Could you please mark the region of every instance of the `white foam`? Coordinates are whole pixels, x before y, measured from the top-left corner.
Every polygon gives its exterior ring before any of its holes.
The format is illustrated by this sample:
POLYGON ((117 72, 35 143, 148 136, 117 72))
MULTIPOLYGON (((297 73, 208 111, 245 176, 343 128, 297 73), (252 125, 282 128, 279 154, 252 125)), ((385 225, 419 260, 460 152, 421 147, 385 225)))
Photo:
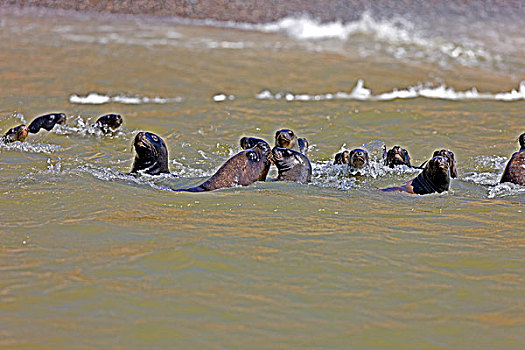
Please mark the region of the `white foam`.
POLYGON ((32 144, 34 143, 16 141, 11 143, 6 144, 0 141, 0 151, 4 149, 8 151, 17 151, 31 153, 51 153, 56 152, 62 150, 62 147, 58 145, 48 144, 32 144))
POLYGON ((228 95, 221 93, 219 94, 217 94, 212 97, 213 101, 218 102, 223 102, 227 100, 235 100, 236 97, 233 95, 228 95))
MULTIPOLYGON (((259 31, 267 33, 283 33, 293 39, 300 41, 314 41, 319 44, 323 42, 336 40, 343 41, 350 41, 358 45, 357 52, 362 56, 368 56, 374 52, 382 51, 398 59, 402 59, 432 62, 441 66, 448 66, 451 61, 463 66, 486 66, 490 67, 499 66, 503 63, 502 55, 498 51, 491 52, 492 47, 478 40, 473 40, 466 30, 455 28, 454 32, 449 28, 444 28, 422 30, 423 25, 416 26, 413 19, 397 16, 387 19, 374 19, 370 12, 364 12, 358 20, 345 23, 338 21, 326 23, 307 16, 297 17, 287 17, 275 22, 263 24, 254 24, 231 22, 220 22, 211 20, 195 21, 191 23, 209 26, 232 28, 243 30, 259 31), (440 29, 444 32, 449 35, 441 35, 440 29)), ((333 45, 316 45, 316 50, 333 50, 333 45)), ((235 48, 245 48, 236 43, 235 48)), ((221 47, 217 42, 212 48, 221 47)), ((490 33, 498 36, 503 34, 491 32, 490 33)))
POLYGON ((96 104, 94 105, 110 103, 133 104, 159 104, 174 103, 182 101, 181 97, 170 98, 156 97, 148 97, 137 95, 131 95, 121 94, 113 96, 106 95, 93 92, 85 96, 81 96, 74 94, 69 97, 69 102, 75 104, 96 104))
POLYGON ((347 92, 341 91, 333 93, 317 94, 299 94, 278 92, 274 93, 268 90, 264 90, 254 96, 261 100, 279 100, 284 98, 287 101, 318 101, 344 99, 353 100, 388 101, 397 99, 424 98, 460 101, 471 100, 480 100, 503 101, 509 102, 525 100, 525 80, 520 83, 518 90, 511 90, 510 92, 488 93, 481 93, 474 87, 469 90, 463 91, 457 91, 453 88, 442 85, 433 88, 430 84, 422 84, 404 89, 394 89, 390 92, 383 93, 378 95, 373 95, 370 89, 364 87, 364 81, 359 79, 351 92, 347 92))

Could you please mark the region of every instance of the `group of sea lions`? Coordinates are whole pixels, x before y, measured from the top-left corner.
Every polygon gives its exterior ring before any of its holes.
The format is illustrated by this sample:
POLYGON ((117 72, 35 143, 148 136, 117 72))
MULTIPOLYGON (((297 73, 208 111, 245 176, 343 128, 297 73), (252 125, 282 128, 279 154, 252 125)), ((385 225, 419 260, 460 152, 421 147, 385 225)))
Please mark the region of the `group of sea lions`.
MULTIPOLYGON (((42 129, 50 131, 57 125, 65 125, 67 117, 65 113, 50 113, 35 118, 27 127, 24 123, 8 130, 0 139, 4 143, 11 143, 17 141, 24 142, 29 133, 36 134, 42 129)), ((104 133, 110 133, 119 128, 122 124, 122 117, 118 114, 107 114, 98 118, 96 122, 91 126, 100 130, 104 133)))
MULTIPOLYGON (((198 186, 173 191, 201 192, 237 186, 247 186, 259 181, 265 181, 272 164, 277 167, 278 175, 275 181, 290 181, 305 184, 311 182, 312 167, 307 155, 309 142, 304 138, 299 138, 291 129, 281 129, 275 133, 275 145, 272 149, 264 139, 252 137, 242 137, 239 144, 243 150, 229 159, 207 180, 198 186)), ((449 189, 451 178, 457 178, 456 162, 454 152, 444 149, 434 151, 432 158, 418 167, 411 166, 409 152, 400 146, 394 146, 383 154, 384 165, 393 168, 399 165, 422 169, 416 177, 398 186, 381 189, 383 191, 398 191, 421 195, 433 193, 441 193, 449 189)), ((133 143, 135 154, 131 174, 140 174, 157 175, 170 173, 168 163, 168 151, 164 140, 156 134, 148 132, 139 132, 135 137, 133 143)), ((23 142, 29 133, 36 133, 42 128, 49 131, 56 125, 65 125, 66 115, 62 113, 51 113, 35 118, 27 127, 23 124, 8 130, 0 139, 5 143, 18 141, 23 142)), ((525 185, 525 132, 519 138, 520 150, 512 155, 506 166, 500 181, 525 185)), ((352 170, 366 169, 369 165, 369 154, 363 147, 351 150, 345 150, 335 155, 333 164, 345 164, 352 170)), ((107 114, 100 117, 92 126, 99 129, 104 133, 115 132, 122 124, 122 117, 118 114, 107 114)))

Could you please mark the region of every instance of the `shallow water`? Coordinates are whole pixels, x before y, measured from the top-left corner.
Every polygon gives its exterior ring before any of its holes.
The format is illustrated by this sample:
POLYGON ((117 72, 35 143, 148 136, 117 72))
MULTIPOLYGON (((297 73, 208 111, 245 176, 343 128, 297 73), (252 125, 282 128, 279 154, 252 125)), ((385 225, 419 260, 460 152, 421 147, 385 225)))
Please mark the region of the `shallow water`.
POLYGON ((509 157, 518 148, 517 136, 525 130, 523 115, 525 104, 523 38, 519 28, 486 22, 486 39, 473 29, 463 31, 460 24, 437 21, 414 27, 396 21, 376 20, 369 14, 342 33, 332 27, 324 37, 299 36, 301 21, 253 26, 185 24, 174 20, 2 9, 0 13, 0 127, 2 132, 46 112, 63 111, 68 114, 67 126, 29 136, 25 142, 0 146, 0 325, 0 348, 213 348, 514 349, 522 349, 525 342, 525 240, 523 236, 525 187, 496 184, 509 157), (276 129, 289 127, 310 141, 314 180, 310 185, 270 182, 200 194, 165 191, 200 183, 238 150, 238 139, 249 134, 271 140, 276 129), (375 162, 371 172, 357 177, 329 164, 335 151, 366 145, 372 152, 382 145, 400 144, 409 150, 414 164, 423 163, 435 149, 448 148, 455 152, 459 174, 446 194, 421 196, 380 192, 375 189, 399 184, 418 174, 409 169, 388 170, 375 162), (171 176, 128 177, 133 156, 130 143, 140 129, 160 134, 169 146, 171 176), (98 135, 90 126, 99 115, 112 112, 124 115, 123 129, 111 136, 98 135), (445 50, 451 45, 462 50, 453 54, 445 50), (400 90, 418 92, 411 97, 400 90))

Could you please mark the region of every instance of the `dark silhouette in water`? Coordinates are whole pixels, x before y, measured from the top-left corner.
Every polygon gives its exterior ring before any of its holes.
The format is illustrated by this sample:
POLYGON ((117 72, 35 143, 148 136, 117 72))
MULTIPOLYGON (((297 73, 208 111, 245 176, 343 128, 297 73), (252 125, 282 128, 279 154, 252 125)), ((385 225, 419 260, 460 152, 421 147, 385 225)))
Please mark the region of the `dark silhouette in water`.
POLYGON ((501 178, 500 183, 509 182, 524 186, 525 184, 525 132, 519 136, 520 151, 514 153, 511 158, 508 162, 504 171, 501 178))
POLYGON ((141 173, 152 175, 157 175, 167 173, 169 173, 168 160, 168 150, 163 140, 158 135, 147 132, 139 132, 135 137, 133 145, 136 153, 131 172, 132 174, 141 173))
POLYGON ((271 156, 269 144, 262 140, 254 146, 235 155, 229 159, 219 168, 215 174, 206 181, 200 185, 192 188, 174 190, 177 191, 201 192, 237 186, 248 186, 257 181, 265 181, 271 164, 270 158, 271 156))
POLYGON ((30 123, 28 128, 30 133, 39 133, 40 129, 44 129, 50 132, 54 128, 56 124, 64 125, 66 122, 66 113, 48 113, 50 114, 43 115, 36 118, 30 123))
POLYGON ((450 162, 448 158, 441 156, 436 156, 427 162, 422 172, 415 178, 397 187, 393 187, 382 189, 382 191, 398 191, 421 195, 435 193, 441 193, 448 190, 450 185, 450 162))
POLYGON ((121 126, 123 121, 121 115, 117 114, 106 114, 97 119, 97 120, 93 125, 93 127, 98 128, 104 133, 110 133, 114 132, 121 126))
POLYGON ((25 125, 23 124, 16 127, 14 127, 8 130, 1 138, 1 140, 5 143, 9 143, 17 141, 24 142, 28 134, 29 128, 25 125))
POLYGON ((397 165, 405 165, 411 168, 410 157, 408 151, 400 146, 395 146, 386 152, 386 156, 384 161, 386 166, 393 168, 397 165))

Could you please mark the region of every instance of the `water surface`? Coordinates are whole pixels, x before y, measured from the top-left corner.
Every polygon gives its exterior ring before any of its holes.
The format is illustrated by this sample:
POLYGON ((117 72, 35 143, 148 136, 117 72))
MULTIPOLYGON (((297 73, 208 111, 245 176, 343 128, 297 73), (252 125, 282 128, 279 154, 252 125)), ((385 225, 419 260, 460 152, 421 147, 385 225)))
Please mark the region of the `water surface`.
POLYGON ((1 348, 281 348, 444 349, 522 349, 525 342, 524 187, 497 183, 507 160, 518 147, 517 136, 524 131, 525 70, 522 31, 495 19, 466 26, 430 17, 425 21, 377 18, 371 13, 342 27, 328 27, 306 18, 261 25, 182 23, 177 20, 3 9, 0 13, 0 124, 1 132, 46 112, 65 111, 68 125, 27 137, 26 142, 0 146, 0 270, 0 344, 1 348), (271 141, 276 130, 285 127, 310 140, 315 181, 309 185, 270 182, 200 194, 174 193, 165 189, 199 184, 238 150, 241 136, 254 135, 271 141), (424 162, 436 148, 454 150, 460 174, 446 194, 423 196, 377 192, 378 188, 400 184, 418 173, 409 169, 386 169, 376 162, 372 172, 356 178, 329 163, 338 149, 364 146, 376 153, 381 145, 402 145, 409 150, 415 165, 424 162), (132 164, 131 140, 140 129, 157 133, 167 142, 172 175, 136 178, 126 175, 132 164), (100 114, 121 112, 125 123, 118 134, 101 136, 89 126, 100 114))

